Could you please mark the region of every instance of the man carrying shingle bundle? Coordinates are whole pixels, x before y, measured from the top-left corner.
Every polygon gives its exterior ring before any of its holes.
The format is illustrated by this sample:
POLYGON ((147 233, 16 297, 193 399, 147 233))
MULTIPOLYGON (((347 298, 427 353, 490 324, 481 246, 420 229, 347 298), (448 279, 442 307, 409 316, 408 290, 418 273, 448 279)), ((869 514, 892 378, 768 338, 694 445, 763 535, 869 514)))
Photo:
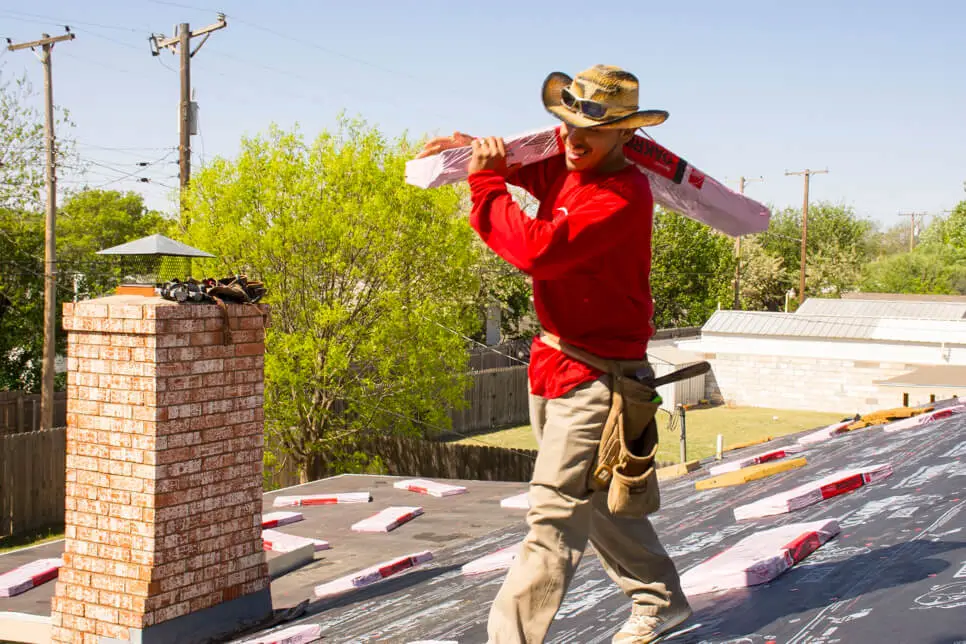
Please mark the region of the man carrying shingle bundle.
POLYGON ((646 516, 660 507, 653 457, 657 446, 656 410, 660 404, 646 359, 647 342, 652 334, 653 303, 649 285, 653 204, 648 178, 625 159, 623 148, 638 128, 661 124, 668 112, 638 109, 638 78, 620 68, 598 65, 572 78, 556 71, 544 80, 542 96, 546 109, 563 122, 560 131, 565 153, 528 166, 508 168, 502 138, 474 138, 461 133, 428 141, 420 157, 471 144, 469 180, 472 197, 471 225, 494 252, 532 277, 535 307, 544 331, 533 343, 529 370, 531 423, 539 444, 530 490, 529 533, 492 606, 488 625, 489 641, 494 644, 543 642, 590 539, 608 575, 632 601, 631 615, 612 640, 624 644, 645 644, 657 641, 692 615, 676 570, 646 516), (527 217, 508 192, 507 182, 524 188, 541 202, 536 218, 527 217))

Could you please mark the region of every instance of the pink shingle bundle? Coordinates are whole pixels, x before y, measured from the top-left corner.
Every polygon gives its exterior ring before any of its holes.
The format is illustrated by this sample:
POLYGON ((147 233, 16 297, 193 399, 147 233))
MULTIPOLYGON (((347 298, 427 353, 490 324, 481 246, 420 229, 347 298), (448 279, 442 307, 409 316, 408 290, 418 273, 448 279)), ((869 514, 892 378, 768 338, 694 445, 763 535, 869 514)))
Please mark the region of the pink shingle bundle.
POLYGON ((957 405, 936 410, 908 418, 892 422, 884 427, 884 431, 889 433, 903 430, 918 427, 962 413, 966 410, 966 405, 957 405))
POLYGON ((845 432, 847 427, 855 421, 848 420, 832 424, 826 427, 801 437, 797 441, 799 444, 806 445, 818 443, 828 440, 837 434, 845 432))
POLYGON ((297 507, 321 505, 343 504, 354 503, 365 503, 373 501, 370 492, 358 492, 356 493, 341 493, 325 494, 290 496, 279 496, 274 499, 273 503, 273 507, 297 507))
POLYGON ((439 498, 466 493, 467 487, 441 483, 424 479, 408 479, 394 483, 394 488, 425 494, 439 498))
POLYGON ((320 640, 322 636, 320 624, 308 624, 306 625, 297 625, 278 631, 258 636, 256 638, 246 640, 241 644, 310 644, 320 640))
POLYGON ((839 532, 840 528, 835 519, 815 522, 792 524, 759 532, 744 538, 732 547, 680 575, 685 595, 693 596, 723 590, 741 588, 766 583, 774 579, 816 550, 839 532))
POLYGON ((293 512, 286 512, 273 512, 262 515, 262 529, 268 529, 275 528, 297 522, 302 521, 304 517, 303 513, 293 512))
MULTIPOLYGON (((407 183, 423 188, 434 188, 464 180, 468 175, 468 165, 473 152, 470 146, 448 150, 429 157, 408 161, 406 165, 405 178, 407 183)), ((556 128, 540 128, 505 139, 508 165, 529 165, 560 153, 561 149, 556 128)))
POLYGON ((36 560, 9 571, 0 575, 0 597, 10 597, 20 594, 58 577, 59 568, 65 564, 61 558, 49 558, 36 560))
POLYGON ((330 548, 329 542, 323 540, 284 533, 274 530, 263 530, 262 537, 264 550, 275 552, 291 552, 297 549, 311 544, 315 551, 325 550, 330 548))
MULTIPOLYGON (((624 152, 626 157, 648 176, 656 203, 733 236, 762 232, 768 228, 770 213, 765 206, 741 194, 734 192, 651 139, 638 135, 626 144, 624 152)), ((467 177, 471 148, 468 146, 447 150, 435 155, 406 162, 406 182, 419 187, 430 188, 457 182, 467 177)), ((558 127, 548 127, 505 139, 509 165, 528 165, 563 153, 558 127)))
POLYGON ((529 510, 529 500, 528 493, 525 492, 514 496, 502 499, 500 504, 502 508, 520 509, 529 510))
POLYGON ((799 446, 791 445, 785 447, 770 450, 738 459, 730 462, 713 466, 709 468, 709 474, 713 476, 741 469, 745 467, 782 459, 789 455, 802 452, 806 448, 799 446))
POLYGON ((386 578, 416 567, 433 559, 432 551, 424 551, 406 555, 387 561, 315 587, 314 593, 317 598, 326 598, 338 596, 357 589, 377 583, 386 578))
POLYGON ((764 517, 794 511, 833 497, 849 492, 865 485, 876 483, 892 475, 892 467, 888 463, 867 466, 838 472, 818 480, 807 483, 749 504, 739 506, 734 509, 734 515, 736 520, 764 517))
POLYGON ((358 532, 389 532, 401 525, 423 514, 423 507, 397 506, 393 506, 383 510, 376 514, 352 525, 351 530, 358 532))
POLYGON ((502 549, 474 560, 462 566, 461 571, 462 575, 473 575, 508 569, 519 553, 522 544, 517 544, 502 549))

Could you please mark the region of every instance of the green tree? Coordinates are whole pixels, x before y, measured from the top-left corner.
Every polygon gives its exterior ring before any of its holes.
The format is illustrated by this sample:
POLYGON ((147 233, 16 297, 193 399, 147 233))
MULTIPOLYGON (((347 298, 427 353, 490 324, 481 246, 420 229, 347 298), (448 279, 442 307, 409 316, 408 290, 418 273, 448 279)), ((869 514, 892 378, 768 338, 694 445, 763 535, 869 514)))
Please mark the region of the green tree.
MULTIPOLYGON (((874 225, 870 221, 858 218, 851 207, 821 202, 809 206, 807 237, 806 295, 819 296, 837 295, 856 287, 863 267, 875 253, 874 225)), ((789 279, 796 287, 799 283, 802 221, 800 209, 787 208, 773 214, 768 232, 761 236, 763 247, 771 254, 781 258, 789 279)))
POLYGON ((947 226, 945 217, 937 216, 928 224, 918 237, 916 248, 921 249, 925 248, 934 249, 939 249, 946 245, 947 235, 947 226))
POLYGON ((746 310, 761 311, 779 311, 783 308, 785 292, 793 286, 784 267, 782 258, 766 251, 759 240, 759 235, 744 237, 742 241, 741 278, 740 288, 742 309, 746 310))
POLYGON ((966 200, 959 203, 947 218, 936 217, 921 234, 914 251, 882 258, 866 266, 863 272, 862 286, 864 290, 899 293, 946 294, 966 294, 966 200))
MULTIPOLYGON (((33 392, 39 387, 42 361, 44 280, 44 216, 36 212, 0 209, 0 389, 22 389, 33 392)), ((58 275, 57 284, 57 330, 62 316, 61 302, 106 294, 117 285, 123 266, 95 254, 97 250, 168 229, 170 223, 157 213, 147 211, 139 194, 96 191, 84 191, 69 197, 57 218, 58 275)), ((66 344, 65 333, 57 332, 56 353, 63 355, 66 344)))
POLYGON ((873 255, 880 258, 886 256, 908 252, 909 248, 909 241, 910 227, 908 222, 895 224, 884 230, 877 230, 872 234, 873 246, 873 255))
MULTIPOLYGON (((10 80, 4 77, 2 65, 0 67, 0 207, 13 211, 41 211, 43 191, 45 183, 45 171, 46 153, 43 115, 28 102, 34 94, 32 87, 25 77, 10 80)), ((72 162, 73 156, 69 128, 70 124, 66 111, 58 110, 56 126, 57 134, 57 155, 61 164, 72 162)))
MULTIPOLYGON (((528 276, 509 264, 491 251, 478 237, 474 242, 477 253, 475 264, 480 287, 477 297, 476 306, 480 320, 485 320, 488 307, 492 304, 499 305, 501 312, 501 333, 503 342, 530 338, 540 330, 532 303, 532 282, 528 276)), ((527 192, 514 186, 510 186, 511 194, 523 210, 535 217, 540 203, 527 192)), ((471 208, 467 190, 461 185, 455 188, 464 195, 463 208, 467 211, 471 208)), ((482 325, 474 340, 481 341, 485 340, 485 329, 482 325)))
POLYGON ((112 291, 128 267, 117 259, 96 255, 98 251, 156 233, 172 235, 174 230, 174 222, 163 217, 161 213, 147 209, 141 195, 131 192, 108 191, 91 189, 74 194, 67 199, 58 217, 57 230, 57 248, 60 271, 65 287, 76 287, 81 297, 96 297, 112 291))
POLYGON ((932 224, 937 226, 939 234, 939 240, 944 244, 959 249, 966 250, 966 201, 961 201, 946 218, 942 219, 937 218, 937 221, 932 224))
POLYGON ((947 294, 966 293, 966 264, 962 263, 962 253, 958 261, 948 253, 936 252, 929 249, 918 249, 913 252, 890 256, 874 261, 865 267, 862 282, 862 289, 869 292, 935 294, 947 294))
MULTIPOLYGON (((43 313, 44 293, 43 262, 44 218, 36 213, 0 209, 0 390, 12 390, 39 391, 41 376, 43 340, 43 313)), ((58 346, 64 347, 64 339, 58 338, 58 346)))
POLYGON ((651 287, 655 305, 655 325, 659 328, 702 325, 719 306, 730 306, 733 301, 734 243, 731 238, 717 233, 707 226, 678 214, 660 209, 656 209, 653 238, 651 287))
POLYGON ((219 256, 203 268, 221 273, 246 273, 267 283, 272 311, 271 326, 266 335, 266 421, 268 446, 294 456, 304 476, 312 478, 341 467, 333 458, 360 468, 348 442, 357 433, 374 432, 418 435, 448 422, 447 408, 463 400, 467 347, 459 334, 470 335, 479 329, 473 301, 480 288, 473 275, 473 234, 460 211, 460 194, 453 188, 422 190, 404 184, 404 163, 416 153, 407 141, 390 142, 363 122, 341 120, 338 130, 308 142, 298 133, 272 128, 266 135, 243 139, 237 159, 217 159, 193 177, 188 197, 186 240, 219 256))
MULTIPOLYGON (((8 80, 0 66, 0 389, 23 389, 34 392, 39 389, 43 340, 44 256, 44 220, 41 215, 46 155, 43 116, 28 103, 34 92, 25 78, 8 80)), ((73 158, 66 112, 59 111, 55 126, 59 132, 57 154, 61 164, 69 164, 73 158)), ((62 350, 65 343, 60 336, 56 344, 62 350)))

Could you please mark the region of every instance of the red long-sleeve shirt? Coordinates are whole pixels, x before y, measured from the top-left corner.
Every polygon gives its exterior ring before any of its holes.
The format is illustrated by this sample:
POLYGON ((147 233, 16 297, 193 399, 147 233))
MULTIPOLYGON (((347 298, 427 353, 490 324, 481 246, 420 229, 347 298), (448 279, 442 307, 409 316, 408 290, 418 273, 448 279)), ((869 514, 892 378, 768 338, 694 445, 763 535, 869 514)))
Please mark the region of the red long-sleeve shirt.
MULTIPOLYGON (((482 171, 469 176, 473 207, 469 222, 484 241, 498 255, 532 277, 536 313, 543 328, 575 346, 607 359, 642 360, 650 337, 653 308, 649 282, 653 215, 653 199, 647 177, 632 165, 608 176, 567 171, 563 154, 520 169, 508 178, 541 201, 535 219, 523 212, 508 191, 505 179, 493 171, 482 171)), ((548 398, 559 397, 577 386, 599 377, 602 373, 552 349, 536 338, 532 346, 529 372, 531 393, 548 398)))

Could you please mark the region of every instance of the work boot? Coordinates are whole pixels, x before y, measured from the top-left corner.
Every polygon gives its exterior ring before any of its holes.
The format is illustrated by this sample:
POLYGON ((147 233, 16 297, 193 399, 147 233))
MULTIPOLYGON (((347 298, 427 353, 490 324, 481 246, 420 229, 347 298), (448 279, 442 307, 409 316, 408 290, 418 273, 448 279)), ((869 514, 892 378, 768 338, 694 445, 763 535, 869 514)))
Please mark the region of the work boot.
POLYGON ((635 605, 632 609, 632 614, 612 639, 612 644, 649 644, 657 641, 662 637, 687 620, 692 614, 690 607, 686 604, 682 607, 670 607, 666 609, 661 609, 657 615, 653 614, 655 607, 635 605))

